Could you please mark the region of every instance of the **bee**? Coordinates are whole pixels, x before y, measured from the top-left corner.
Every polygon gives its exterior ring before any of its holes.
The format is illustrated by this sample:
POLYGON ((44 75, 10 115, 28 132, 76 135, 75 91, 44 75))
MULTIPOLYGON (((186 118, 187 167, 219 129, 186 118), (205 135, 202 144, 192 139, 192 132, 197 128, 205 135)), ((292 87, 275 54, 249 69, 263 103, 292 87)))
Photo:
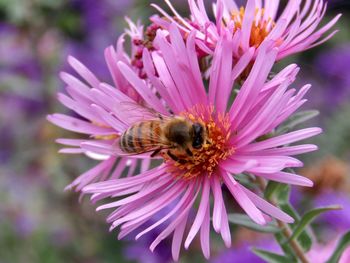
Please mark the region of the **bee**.
POLYGON ((159 154, 165 154, 173 160, 180 163, 185 163, 187 158, 193 156, 193 151, 196 150, 201 149, 204 143, 207 142, 208 134, 207 130, 204 124, 197 122, 193 122, 181 116, 164 116, 157 113, 157 117, 153 119, 137 122, 129 127, 120 137, 118 140, 118 145, 120 149, 124 154, 131 155, 153 152, 150 156, 153 157, 159 154))

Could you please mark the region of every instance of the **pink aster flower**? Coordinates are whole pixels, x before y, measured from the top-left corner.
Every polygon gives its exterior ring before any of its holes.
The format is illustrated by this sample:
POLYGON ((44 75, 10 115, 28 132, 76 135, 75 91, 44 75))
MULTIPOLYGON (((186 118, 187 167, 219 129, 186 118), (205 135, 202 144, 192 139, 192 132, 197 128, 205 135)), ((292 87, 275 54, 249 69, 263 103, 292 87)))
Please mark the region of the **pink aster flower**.
MULTIPOLYGON (((191 149, 192 154, 182 156, 180 160, 175 160, 168 151, 161 151, 164 162, 156 167, 127 178, 115 178, 83 187, 83 192, 92 194, 91 200, 95 201, 111 198, 116 199, 98 207, 97 210, 114 209, 108 217, 107 222, 111 223, 110 231, 120 226, 119 240, 137 229, 144 229, 136 235, 136 240, 155 228, 162 231, 149 247, 153 251, 160 242, 172 234, 172 253, 174 260, 178 260, 182 241, 186 250, 199 232, 202 251, 207 259, 210 255, 210 244, 209 237, 211 216, 214 230, 221 235, 227 247, 231 245, 231 238, 226 207, 222 192, 222 185, 226 186, 233 198, 254 222, 264 225, 273 217, 286 222, 293 222, 293 218, 268 202, 236 180, 235 175, 245 173, 271 180, 294 185, 312 186, 312 182, 306 178, 282 170, 288 167, 298 167, 303 164, 292 156, 316 150, 316 146, 307 144, 291 146, 291 143, 313 136, 321 132, 320 128, 310 128, 296 131, 262 140, 262 136, 271 132, 302 105, 307 100, 302 98, 311 86, 307 85, 298 90, 289 87, 294 80, 298 70, 297 65, 290 65, 268 81, 268 75, 278 54, 278 49, 271 47, 270 43, 262 44, 251 72, 231 104, 229 100, 236 79, 250 62, 255 53, 255 48, 248 49, 234 65, 232 61, 233 41, 232 34, 222 34, 219 39, 213 56, 208 90, 203 83, 195 48, 196 32, 191 32, 185 42, 176 25, 172 24, 169 31, 158 31, 153 43, 157 46, 157 51, 151 52, 144 48, 142 58, 147 80, 141 79, 128 63, 116 59, 113 63, 143 99, 145 104, 141 105, 117 89, 107 89, 105 84, 91 90, 101 98, 92 107, 101 119, 105 120, 109 129, 114 129, 116 134, 131 133, 131 128, 138 123, 146 123, 158 118, 142 105, 145 105, 166 118, 181 117, 193 123, 203 123, 207 132, 207 138, 200 148, 191 149), (149 221, 164 210, 168 212, 158 220, 150 224, 149 221), (193 220, 190 215, 194 210, 194 204, 198 201, 199 205, 193 220)), ((141 137, 137 137, 142 130, 136 129, 132 132, 135 140, 120 141, 87 140, 81 144, 82 149, 106 155, 125 155, 119 144, 132 148, 139 144, 141 137)), ((128 158, 151 158, 150 153, 132 155, 128 158)), ((156 140, 148 138, 151 143, 157 144, 156 140)))
MULTIPOLYGON (((68 130, 86 135, 86 136, 80 139, 58 139, 57 142, 68 147, 60 149, 60 153, 73 154, 78 154, 83 153, 92 158, 101 161, 98 165, 83 174, 73 181, 66 189, 75 188, 78 192, 85 186, 91 183, 108 179, 114 179, 120 177, 123 171, 129 176, 133 175, 138 165, 141 164, 141 171, 146 171, 150 163, 150 159, 144 159, 140 161, 134 158, 120 157, 88 150, 81 148, 81 144, 87 141, 110 143, 121 135, 119 131, 126 129, 130 124, 130 122, 123 122, 117 119, 113 119, 113 113, 109 115, 104 115, 101 105, 111 102, 111 98, 117 94, 122 97, 131 98, 138 103, 144 103, 143 99, 127 81, 123 76, 117 66, 115 61, 121 61, 131 66, 130 59, 123 49, 124 36, 121 36, 117 44, 117 50, 111 46, 105 50, 105 58, 112 77, 114 81, 115 88, 102 82, 87 68, 80 62, 72 57, 67 58, 69 63, 81 79, 67 73, 63 72, 60 75, 66 86, 67 95, 59 92, 58 99, 61 103, 81 117, 74 117, 63 114, 54 114, 48 116, 48 120, 56 125, 68 130), (109 122, 113 120, 113 125, 109 122)), ((135 72, 139 69, 134 67, 135 72)))
POLYGON ((317 29, 325 14, 326 9, 326 5, 323 0, 297 0, 289 1, 282 13, 278 15, 280 4, 279 0, 264 1, 258 0, 247 0, 245 7, 238 7, 234 0, 217 0, 213 7, 215 21, 210 20, 204 5, 203 0, 188 0, 189 6, 191 11, 190 18, 186 18, 179 15, 168 0, 166 2, 175 16, 171 16, 158 6, 154 5, 164 17, 153 16, 153 22, 165 28, 169 28, 171 23, 175 23, 181 30, 185 36, 193 30, 197 30, 196 37, 198 46, 209 55, 213 53, 217 44, 221 37, 227 30, 233 33, 235 40, 233 43, 233 56, 237 58, 246 52, 250 47, 254 47, 258 48, 262 43, 266 41, 270 42, 273 47, 279 47, 277 58, 279 60, 289 55, 294 54, 309 49, 326 41, 330 38, 337 32, 336 30, 323 37, 334 25, 341 15, 338 15, 325 25, 317 29))

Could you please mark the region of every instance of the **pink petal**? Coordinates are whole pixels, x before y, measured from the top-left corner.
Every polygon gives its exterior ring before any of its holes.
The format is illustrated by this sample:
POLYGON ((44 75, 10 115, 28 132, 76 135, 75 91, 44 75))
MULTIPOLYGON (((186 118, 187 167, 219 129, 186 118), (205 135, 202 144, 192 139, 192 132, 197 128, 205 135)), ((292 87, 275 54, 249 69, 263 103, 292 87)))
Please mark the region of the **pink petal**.
POLYGON ((85 151, 79 148, 63 148, 61 149, 57 152, 64 154, 80 154, 85 152, 85 151))
POLYGON ((172 180, 171 178, 167 178, 167 180, 163 180, 158 182, 154 182, 151 186, 146 189, 143 190, 138 193, 122 199, 117 201, 102 205, 98 207, 97 207, 96 211, 100 211, 100 210, 112 208, 124 205, 153 194, 159 191, 165 187, 169 185, 172 180))
POLYGON ((202 195, 199 207, 194 221, 192 225, 188 235, 185 241, 185 247, 187 250, 189 246, 192 241, 199 230, 203 222, 205 216, 205 212, 209 201, 210 187, 209 179, 205 178, 203 184, 202 191, 202 195))
POLYGON ((252 168, 258 165, 258 162, 255 160, 251 160, 245 161, 235 160, 233 156, 232 158, 228 158, 227 160, 220 162, 219 166, 224 170, 233 174, 239 174, 252 168))
POLYGON ((170 212, 155 223, 150 226, 141 232, 136 236, 136 240, 140 238, 143 235, 160 225, 167 220, 176 213, 180 210, 181 211, 193 198, 194 197, 190 195, 193 195, 194 191, 194 184, 190 184, 185 193, 177 204, 170 212))
POLYGON ((311 187, 313 186, 313 182, 309 179, 305 177, 301 176, 291 173, 281 172, 277 172, 279 173, 270 173, 272 174, 266 173, 255 173, 255 175, 263 177, 266 179, 275 181, 288 184, 304 186, 311 187))
POLYGON ((58 126, 68 130, 76 132, 85 134, 100 135, 110 135, 115 133, 112 129, 98 126, 82 120, 62 114, 53 114, 47 116, 48 121, 49 121, 58 126))
POLYGON ((245 211, 252 220, 258 224, 262 225, 266 224, 265 218, 264 217, 262 213, 257 208, 247 195, 242 189, 243 187, 238 184, 229 173, 223 172, 222 177, 226 186, 227 186, 229 190, 243 210, 245 211))
POLYGON ((205 213, 205 214, 202 225, 200 229, 200 240, 203 253, 203 254, 207 260, 209 259, 210 255, 210 231, 210 205, 208 201, 207 206, 205 213))
POLYGON ((79 61, 73 57, 69 55, 68 60, 69 64, 74 68, 79 75, 83 78, 93 87, 97 88, 100 82, 92 72, 79 61))
POLYGON ((122 62, 118 62, 118 66, 120 70, 123 74, 124 76, 137 91, 144 100, 156 110, 161 113, 163 114, 167 114, 167 113, 160 101, 156 96, 157 95, 153 94, 150 88, 145 85, 147 84, 136 75, 136 74, 129 66, 122 62))
POLYGON ((231 245, 231 234, 229 226, 228 218, 226 209, 224 203, 222 203, 222 210, 221 225, 220 229, 221 235, 224 241, 226 247, 229 248, 231 245))
POLYGON ((186 226, 188 215, 186 215, 178 225, 175 229, 174 232, 173 237, 171 251, 172 249, 172 256, 174 260, 174 261, 178 261, 179 259, 180 250, 183 237, 186 226))
POLYGON ((61 139, 56 139, 56 143, 57 143, 70 146, 75 146, 79 147, 81 143, 86 141, 87 140, 79 139, 65 139, 59 138, 61 139))
POLYGON ((197 193, 192 199, 191 201, 181 212, 168 226, 167 228, 163 230, 153 242, 150 247, 151 251, 153 251, 158 244, 171 233, 174 229, 178 227, 182 224, 187 221, 188 214, 197 196, 197 193))
POLYGON ((245 151, 250 150, 251 150, 255 151, 265 149, 276 147, 288 144, 301 140, 320 134, 323 130, 319 128, 307 128, 305 129, 304 129, 292 132, 282 135, 268 139, 261 142, 253 143, 245 147, 241 149, 245 151))
POLYGON ((89 120, 95 122, 100 123, 102 122, 98 115, 96 115, 94 111, 89 107, 90 106, 80 102, 78 102, 72 99, 64 94, 60 93, 58 93, 57 97, 60 102, 69 109, 73 110, 74 111, 81 116, 89 120))
POLYGON ((91 151, 97 153, 107 155, 116 155, 116 153, 115 148, 114 148, 112 143, 110 141, 109 143, 104 141, 88 141, 81 143, 80 147, 85 150, 87 151, 91 151))
POLYGON ((254 1, 256 0, 247 0, 247 4, 246 4, 244 17, 242 23, 242 40, 241 44, 243 49, 246 50, 249 48, 249 42, 251 30, 252 25, 254 21, 255 8, 255 4, 254 1))
POLYGON ((294 219, 290 216, 276 207, 272 205, 254 193, 242 186, 241 187, 243 190, 247 195, 254 203, 256 206, 264 212, 284 222, 289 223, 293 223, 294 219))
POLYGON ((83 174, 81 175, 65 188, 65 190, 71 189, 75 187, 76 187, 76 191, 80 191, 82 188, 91 183, 93 183, 96 178, 101 175, 101 173, 107 169, 111 169, 114 162, 115 162, 115 159, 116 158, 112 157, 107 160, 101 162, 97 165, 83 174))
POLYGON ((214 197, 213 220, 213 226, 215 231, 217 232, 221 231, 220 230, 222 219, 221 220, 222 215, 223 197, 222 198, 221 184, 218 178, 214 177, 213 177, 211 181, 211 185, 214 197))
POLYGON ((263 150, 257 152, 253 151, 244 152, 244 154, 261 155, 281 155, 285 156, 296 155, 305 153, 317 150, 319 148, 315 145, 309 144, 303 144, 305 145, 290 146, 275 148, 263 150))

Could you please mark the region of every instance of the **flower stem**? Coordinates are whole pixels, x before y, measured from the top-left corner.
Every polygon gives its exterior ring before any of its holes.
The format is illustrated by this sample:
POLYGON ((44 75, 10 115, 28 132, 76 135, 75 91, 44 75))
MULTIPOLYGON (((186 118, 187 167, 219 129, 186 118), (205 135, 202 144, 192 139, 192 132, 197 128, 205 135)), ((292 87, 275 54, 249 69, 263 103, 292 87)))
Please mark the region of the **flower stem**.
MULTIPOLYGON (((286 239, 287 241, 288 239, 291 246, 291 247, 295 254, 302 263, 310 263, 310 262, 307 258, 302 248, 299 243, 295 240, 294 239, 290 240, 290 238, 293 234, 292 231, 289 226, 285 223, 277 219, 276 219, 278 227, 281 229, 281 232, 286 239)), ((264 191, 266 187, 266 183, 264 179, 260 177, 257 177, 257 181, 259 185, 261 190, 264 191)), ((272 196, 269 201, 274 205, 277 206, 277 200, 275 200, 272 196)))

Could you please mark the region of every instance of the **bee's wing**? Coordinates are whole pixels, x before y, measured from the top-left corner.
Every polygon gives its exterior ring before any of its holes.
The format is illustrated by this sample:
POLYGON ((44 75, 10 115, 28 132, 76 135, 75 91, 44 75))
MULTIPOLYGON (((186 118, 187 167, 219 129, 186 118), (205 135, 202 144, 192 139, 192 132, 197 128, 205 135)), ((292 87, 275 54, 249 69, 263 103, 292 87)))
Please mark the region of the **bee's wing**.
POLYGON ((116 112, 118 112, 121 114, 127 114, 127 120, 130 125, 134 124, 138 122, 149 120, 162 119, 168 119, 171 117, 163 115, 148 107, 144 106, 132 101, 124 101, 115 107, 116 112))

